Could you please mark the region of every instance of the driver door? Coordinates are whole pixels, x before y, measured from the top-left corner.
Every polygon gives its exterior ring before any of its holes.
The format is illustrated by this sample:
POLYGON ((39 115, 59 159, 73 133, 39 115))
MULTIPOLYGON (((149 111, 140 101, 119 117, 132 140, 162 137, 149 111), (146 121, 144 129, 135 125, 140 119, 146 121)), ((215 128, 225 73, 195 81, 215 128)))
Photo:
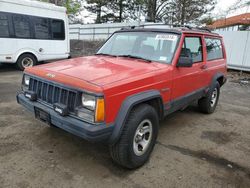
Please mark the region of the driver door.
POLYGON ((204 59, 204 55, 203 42, 202 35, 185 35, 183 41, 182 45, 181 43, 182 49, 180 55, 181 56, 191 56, 193 63, 192 67, 179 67, 175 66, 174 68, 173 79, 173 87, 171 96, 172 100, 186 100, 191 95, 202 88, 203 87, 202 78, 202 69, 205 63, 204 59))

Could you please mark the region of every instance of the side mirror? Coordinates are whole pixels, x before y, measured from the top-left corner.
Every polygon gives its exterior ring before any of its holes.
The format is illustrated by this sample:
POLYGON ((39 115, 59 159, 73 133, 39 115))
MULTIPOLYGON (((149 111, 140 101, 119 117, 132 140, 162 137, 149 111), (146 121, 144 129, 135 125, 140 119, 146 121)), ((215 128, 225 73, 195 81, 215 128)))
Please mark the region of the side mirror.
POLYGON ((183 56, 179 57, 178 64, 177 62, 177 67, 192 67, 193 63, 193 61, 191 57, 181 57, 183 56))

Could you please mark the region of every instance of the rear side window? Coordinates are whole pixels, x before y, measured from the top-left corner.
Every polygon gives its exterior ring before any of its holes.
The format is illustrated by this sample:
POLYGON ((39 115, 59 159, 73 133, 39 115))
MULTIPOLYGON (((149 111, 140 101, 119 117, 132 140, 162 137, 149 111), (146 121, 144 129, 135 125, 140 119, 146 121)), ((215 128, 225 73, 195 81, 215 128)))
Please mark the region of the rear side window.
POLYGON ((49 20, 45 18, 37 18, 37 17, 32 19, 33 21, 35 34, 35 38, 38 39, 48 39, 50 38, 49 25, 49 20))
POLYGON ((202 46, 201 38, 199 37, 185 37, 185 38, 181 53, 181 56, 191 56, 194 63, 201 62, 202 62, 203 59, 202 46))
POLYGON ((212 60, 218 59, 222 59, 223 58, 222 43, 220 39, 209 38, 205 38, 207 54, 207 61, 212 60))
POLYGON ((9 37, 9 27, 8 18, 7 14, 3 13, 0 13, 0 37, 9 37))
POLYGON ((51 23, 52 29, 52 35, 53 39, 58 40, 63 40, 65 39, 65 35, 64 22, 61 20, 56 20, 52 19, 51 23))
POLYGON ((18 38, 31 38, 31 34, 29 21, 29 17, 27 16, 18 15, 14 15, 13 17, 13 21, 15 33, 15 36, 18 38))

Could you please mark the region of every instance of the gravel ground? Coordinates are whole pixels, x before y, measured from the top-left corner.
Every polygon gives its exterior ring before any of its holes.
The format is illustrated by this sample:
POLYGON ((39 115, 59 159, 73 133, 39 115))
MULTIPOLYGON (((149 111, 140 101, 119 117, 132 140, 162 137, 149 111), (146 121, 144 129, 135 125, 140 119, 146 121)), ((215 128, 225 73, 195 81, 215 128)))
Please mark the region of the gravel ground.
MULTIPOLYGON (((196 105, 192 105, 185 110, 173 114, 166 118, 161 124, 158 140, 149 162, 139 169, 134 171, 123 169, 112 163, 107 146, 100 144, 92 144, 59 129, 50 127, 36 120, 33 116, 16 103, 15 96, 20 87, 22 73, 8 66, 1 66, 0 71, 0 187, 101 187, 200 187, 250 187, 250 85, 246 83, 241 84, 237 81, 243 77, 234 72, 229 75, 230 80, 222 89, 221 97, 216 112, 211 115, 204 115, 198 112, 196 105)), ((243 76, 249 78, 248 74, 243 76)))

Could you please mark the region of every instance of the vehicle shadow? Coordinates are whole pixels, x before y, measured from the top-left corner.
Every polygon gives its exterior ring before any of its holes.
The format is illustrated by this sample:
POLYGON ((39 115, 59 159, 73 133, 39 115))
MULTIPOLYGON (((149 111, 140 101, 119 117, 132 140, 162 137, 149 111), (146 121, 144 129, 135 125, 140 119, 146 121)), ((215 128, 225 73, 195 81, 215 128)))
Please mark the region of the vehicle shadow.
POLYGON ((1 64, 0 62, 0 72, 16 71, 20 71, 16 68, 15 64, 1 64))
MULTIPOLYGON (((23 72, 19 70, 16 66, 16 64, 1 63, 0 64, 0 72, 12 72, 10 71, 23 72)), ((41 62, 37 63, 37 65, 41 65, 51 63, 55 61, 47 61, 45 62, 41 62)))
POLYGON ((90 168, 95 170, 88 172, 93 174, 93 176, 98 175, 98 169, 104 169, 114 176, 120 178, 124 178, 128 176, 132 171, 121 167, 113 162, 111 157, 109 153, 109 148, 107 143, 97 143, 89 142, 64 131, 58 128, 54 127, 50 127, 43 129, 42 133, 38 135, 40 137, 34 142, 38 147, 43 150, 53 150, 53 154, 57 156, 58 163, 80 175, 85 173, 90 168))
MULTIPOLYGON (((44 135, 40 135, 39 138, 46 137, 38 144, 43 146, 47 145, 48 140, 55 140, 61 144, 54 148, 59 155, 62 155, 58 159, 62 160, 59 164, 65 165, 66 168, 72 168, 72 171, 78 172, 79 175, 83 173, 85 169, 91 168, 98 169, 106 169, 111 175, 122 179, 127 177, 136 171, 141 169, 140 168, 136 170, 130 170, 122 167, 114 163, 111 158, 109 152, 108 144, 100 143, 92 143, 70 134, 60 129, 54 127, 52 128, 48 128, 44 133, 44 135), (65 158, 67 156, 63 156, 65 152, 70 156, 74 157, 74 160, 70 160, 66 161, 65 158), (65 147, 69 148, 65 151, 65 147), (92 159, 88 162, 85 162, 90 159, 92 159)), ((171 130, 175 126, 175 122, 178 117, 189 114, 199 114, 197 106, 193 105, 183 111, 179 111, 167 117, 160 123, 161 125, 160 127, 161 133, 159 136, 163 136, 171 130)), ((96 169, 94 172, 88 172, 91 173, 95 173, 92 175, 97 175, 96 169)), ((180 126, 187 126, 185 123, 180 126)), ((145 166, 141 167, 145 169, 145 166)))

